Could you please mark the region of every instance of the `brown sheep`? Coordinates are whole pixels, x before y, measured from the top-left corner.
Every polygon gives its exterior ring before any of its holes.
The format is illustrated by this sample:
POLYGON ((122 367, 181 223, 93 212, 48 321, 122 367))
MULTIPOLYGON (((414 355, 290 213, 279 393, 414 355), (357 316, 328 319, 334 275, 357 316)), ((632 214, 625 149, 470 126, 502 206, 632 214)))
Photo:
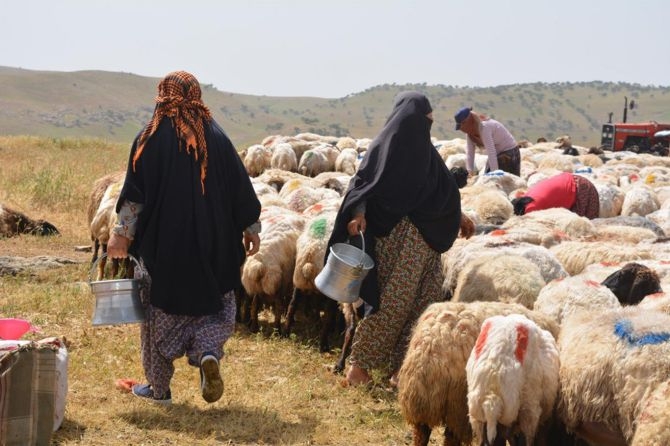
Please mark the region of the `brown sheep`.
POLYGON ((602 283, 612 291, 622 305, 636 305, 646 296, 652 294, 659 293, 663 291, 660 286, 660 280, 658 274, 648 266, 633 262, 627 264, 607 277, 602 283))
POLYGON ((0 237, 10 237, 21 234, 27 234, 45 236, 60 234, 55 226, 44 220, 34 220, 22 213, 7 207, 0 204, 0 237))

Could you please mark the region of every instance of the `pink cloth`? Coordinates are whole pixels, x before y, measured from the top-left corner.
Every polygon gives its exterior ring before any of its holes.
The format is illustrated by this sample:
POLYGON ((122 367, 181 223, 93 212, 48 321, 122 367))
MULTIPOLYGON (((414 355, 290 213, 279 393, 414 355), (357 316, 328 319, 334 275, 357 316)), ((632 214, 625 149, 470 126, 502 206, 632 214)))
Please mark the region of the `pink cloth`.
POLYGON ((576 186, 573 173, 565 172, 546 179, 539 182, 527 190, 525 196, 533 198, 534 201, 527 204, 525 210, 526 213, 541 210, 560 207, 570 209, 575 202, 576 196, 576 186))

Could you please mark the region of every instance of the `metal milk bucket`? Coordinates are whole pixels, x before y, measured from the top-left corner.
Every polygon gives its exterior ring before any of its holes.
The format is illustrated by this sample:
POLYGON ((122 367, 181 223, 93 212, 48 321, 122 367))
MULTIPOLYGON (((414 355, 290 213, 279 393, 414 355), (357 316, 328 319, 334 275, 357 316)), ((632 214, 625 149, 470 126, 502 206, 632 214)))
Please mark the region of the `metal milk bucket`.
MULTIPOLYGON (((90 273, 89 275, 89 283, 91 290, 95 297, 95 307, 92 322, 93 326, 136 323, 144 321, 144 312, 140 301, 139 292, 139 279, 121 279, 90 281, 90 273)), ((95 268, 97 264, 106 254, 97 259, 92 266, 91 272, 95 268)), ((128 257, 138 266, 139 264, 133 256, 128 257)))
POLYGON ((338 243, 331 246, 329 255, 325 266, 315 279, 315 285, 317 289, 330 298, 342 303, 353 303, 358 299, 360 290, 363 280, 367 274, 374 266, 374 261, 365 251, 365 241, 361 232, 362 250, 349 244, 343 243, 338 243))

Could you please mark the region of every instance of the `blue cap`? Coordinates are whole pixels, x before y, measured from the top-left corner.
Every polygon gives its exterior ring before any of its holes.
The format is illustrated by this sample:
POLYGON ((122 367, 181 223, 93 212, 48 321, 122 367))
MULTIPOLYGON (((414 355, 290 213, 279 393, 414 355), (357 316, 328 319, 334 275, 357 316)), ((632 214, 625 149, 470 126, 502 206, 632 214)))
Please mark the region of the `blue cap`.
POLYGON ((469 116, 472 109, 471 107, 463 107, 455 114, 456 128, 456 130, 460 130, 461 123, 469 116))

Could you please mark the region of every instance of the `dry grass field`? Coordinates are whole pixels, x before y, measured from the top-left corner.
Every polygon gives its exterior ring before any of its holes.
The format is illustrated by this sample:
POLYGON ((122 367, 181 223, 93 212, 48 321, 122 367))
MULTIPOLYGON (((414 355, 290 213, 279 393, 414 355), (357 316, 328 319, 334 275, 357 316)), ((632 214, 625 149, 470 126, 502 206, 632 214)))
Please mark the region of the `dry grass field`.
MULTIPOLYGON (((52 438, 53 445, 349 445, 357 444, 403 445, 412 443, 410 430, 399 413, 395 393, 380 385, 370 389, 346 388, 341 385, 342 378, 327 368, 335 362, 339 350, 326 355, 319 353, 314 331, 304 330, 287 339, 274 336, 250 333, 241 325, 226 346, 226 356, 222 364, 225 389, 223 399, 213 404, 206 404, 199 395, 199 373, 182 359, 177 362, 172 385, 173 405, 167 408, 153 406, 116 389, 114 383, 117 378, 143 379, 139 353, 139 325, 92 327, 91 320, 94 303, 88 284, 90 253, 76 251, 75 247, 90 244, 86 218, 87 198, 94 180, 107 173, 124 168, 129 147, 96 140, 74 140, 26 137, 0 137, 0 203, 20 211, 32 218, 46 219, 60 229, 60 235, 52 237, 22 236, 0 239, 0 257, 52 256, 72 260, 72 264, 52 269, 0 276, 0 316, 25 318, 40 328, 42 333, 27 335, 28 340, 60 335, 67 339, 69 357, 68 392, 65 421, 52 438)), ((441 444, 441 432, 435 432, 431 444, 441 444)))

